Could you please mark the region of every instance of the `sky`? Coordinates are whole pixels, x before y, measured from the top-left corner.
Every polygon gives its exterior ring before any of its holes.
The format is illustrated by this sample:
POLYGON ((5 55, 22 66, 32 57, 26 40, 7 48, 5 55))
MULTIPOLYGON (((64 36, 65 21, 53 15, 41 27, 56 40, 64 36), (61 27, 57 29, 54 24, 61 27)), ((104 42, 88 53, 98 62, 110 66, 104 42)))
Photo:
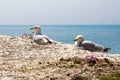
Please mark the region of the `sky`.
POLYGON ((0 25, 25 25, 32 24, 51 25, 79 25, 83 24, 87 25, 92 24, 100 24, 104 25, 104 24, 120 25, 120 0, 0 0, 0 25))

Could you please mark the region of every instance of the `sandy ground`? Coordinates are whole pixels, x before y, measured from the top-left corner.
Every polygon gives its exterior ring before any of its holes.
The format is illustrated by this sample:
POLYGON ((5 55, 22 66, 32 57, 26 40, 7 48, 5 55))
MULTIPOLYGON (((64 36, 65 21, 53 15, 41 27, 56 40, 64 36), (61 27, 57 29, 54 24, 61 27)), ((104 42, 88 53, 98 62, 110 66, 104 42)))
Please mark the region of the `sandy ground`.
POLYGON ((30 39, 23 39, 19 37, 1 36, 0 37, 0 80, 71 80, 74 75, 79 75, 86 78, 85 80, 96 80, 103 76, 104 76, 110 73, 116 72, 120 72, 120 54, 114 54, 98 52, 91 52, 77 48, 73 45, 69 44, 63 44, 59 42, 54 42, 51 44, 43 45, 39 45, 32 43, 31 44, 32 40, 30 39), (85 57, 89 55, 94 55, 99 60, 94 64, 90 65, 90 64, 85 62, 85 57), (80 63, 75 63, 75 60, 72 58, 79 59, 80 59, 80 63), (107 58, 107 62, 106 60, 107 58))

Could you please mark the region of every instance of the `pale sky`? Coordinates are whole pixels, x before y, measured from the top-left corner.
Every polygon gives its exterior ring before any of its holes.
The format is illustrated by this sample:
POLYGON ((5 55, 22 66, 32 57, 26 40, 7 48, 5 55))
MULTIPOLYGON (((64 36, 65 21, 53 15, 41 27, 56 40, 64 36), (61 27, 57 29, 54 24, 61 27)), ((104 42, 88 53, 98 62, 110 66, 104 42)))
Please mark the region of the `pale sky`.
POLYGON ((22 24, 20 25, 33 24, 50 25, 69 25, 67 24, 72 25, 77 24, 75 25, 86 24, 120 24, 120 0, 0 0, 0 25, 7 25, 12 24, 10 25, 22 24))

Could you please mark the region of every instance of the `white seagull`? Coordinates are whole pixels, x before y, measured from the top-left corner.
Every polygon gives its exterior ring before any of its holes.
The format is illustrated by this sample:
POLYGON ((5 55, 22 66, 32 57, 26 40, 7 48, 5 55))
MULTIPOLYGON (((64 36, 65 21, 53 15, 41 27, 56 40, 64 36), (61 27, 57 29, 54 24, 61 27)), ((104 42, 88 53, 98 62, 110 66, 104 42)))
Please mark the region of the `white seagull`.
POLYGON ((52 43, 50 39, 45 35, 42 35, 41 33, 41 29, 39 25, 37 25, 31 28, 30 29, 30 30, 34 30, 33 39, 36 44, 45 44, 52 43))
POLYGON ((76 36, 75 40, 74 38, 75 45, 82 48, 82 49, 94 52, 96 51, 97 52, 107 52, 112 48, 107 48, 103 46, 97 44, 91 41, 85 41, 83 36, 81 35, 77 35, 79 36, 76 36))

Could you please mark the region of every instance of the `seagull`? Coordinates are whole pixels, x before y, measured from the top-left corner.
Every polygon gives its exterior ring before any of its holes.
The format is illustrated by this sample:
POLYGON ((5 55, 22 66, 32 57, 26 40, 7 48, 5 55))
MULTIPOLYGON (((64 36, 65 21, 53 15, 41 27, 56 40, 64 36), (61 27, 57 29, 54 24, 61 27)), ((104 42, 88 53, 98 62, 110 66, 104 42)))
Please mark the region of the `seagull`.
POLYGON ((107 52, 112 48, 107 48, 98 44, 95 43, 91 41, 85 41, 83 36, 81 35, 77 35, 75 39, 74 40, 75 43, 74 43, 77 47, 81 47, 82 49, 87 50, 93 52, 107 52))
POLYGON ((41 29, 39 25, 37 25, 31 28, 30 29, 30 30, 34 30, 33 35, 33 39, 36 44, 46 44, 50 43, 51 45, 52 41, 45 35, 42 35, 41 33, 41 29))

